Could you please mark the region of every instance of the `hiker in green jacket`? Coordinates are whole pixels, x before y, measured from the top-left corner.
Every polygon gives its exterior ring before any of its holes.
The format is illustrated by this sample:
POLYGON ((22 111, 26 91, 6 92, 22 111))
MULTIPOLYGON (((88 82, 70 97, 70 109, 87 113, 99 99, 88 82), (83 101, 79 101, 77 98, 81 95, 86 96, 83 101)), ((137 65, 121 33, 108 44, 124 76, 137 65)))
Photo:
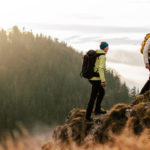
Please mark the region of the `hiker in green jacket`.
POLYGON ((96 53, 101 54, 105 54, 103 55, 99 55, 101 56, 97 57, 94 68, 94 72, 95 72, 99 73, 99 77, 93 77, 89 79, 90 84, 91 82, 92 87, 91 94, 87 109, 86 114, 86 120, 91 121, 93 121, 93 117, 92 119, 91 115, 93 108, 95 100, 96 99, 97 99, 96 102, 95 112, 94 110, 95 115, 104 114, 106 113, 106 111, 101 109, 101 103, 105 94, 105 92, 104 87, 106 86, 106 82, 104 72, 106 65, 106 56, 105 56, 108 51, 109 47, 108 43, 106 42, 101 42, 100 45, 100 49, 96 50, 96 53))

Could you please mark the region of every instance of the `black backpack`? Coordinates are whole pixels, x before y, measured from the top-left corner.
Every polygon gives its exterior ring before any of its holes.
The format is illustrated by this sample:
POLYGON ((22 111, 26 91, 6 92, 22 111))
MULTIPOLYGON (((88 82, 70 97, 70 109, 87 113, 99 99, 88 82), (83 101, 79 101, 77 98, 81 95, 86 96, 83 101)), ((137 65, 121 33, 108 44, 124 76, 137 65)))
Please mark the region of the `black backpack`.
POLYGON ((90 50, 85 54, 87 55, 84 55, 83 59, 82 70, 80 74, 82 78, 83 77, 89 79, 95 76, 95 77, 99 77, 99 73, 94 72, 94 67, 96 60, 97 57, 101 55, 105 55, 103 54, 97 54, 95 50, 90 50))

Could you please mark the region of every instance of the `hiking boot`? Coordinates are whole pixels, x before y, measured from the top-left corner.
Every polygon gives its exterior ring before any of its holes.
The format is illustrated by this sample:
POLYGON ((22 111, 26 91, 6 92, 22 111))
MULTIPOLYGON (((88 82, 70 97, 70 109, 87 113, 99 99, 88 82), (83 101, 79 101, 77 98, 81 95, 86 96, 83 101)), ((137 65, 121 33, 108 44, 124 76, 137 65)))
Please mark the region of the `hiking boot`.
POLYGON ((94 113, 95 115, 106 114, 108 112, 105 110, 98 110, 100 111, 95 111, 94 113))
POLYGON ((94 121, 92 117, 88 118, 86 118, 86 121, 94 121))

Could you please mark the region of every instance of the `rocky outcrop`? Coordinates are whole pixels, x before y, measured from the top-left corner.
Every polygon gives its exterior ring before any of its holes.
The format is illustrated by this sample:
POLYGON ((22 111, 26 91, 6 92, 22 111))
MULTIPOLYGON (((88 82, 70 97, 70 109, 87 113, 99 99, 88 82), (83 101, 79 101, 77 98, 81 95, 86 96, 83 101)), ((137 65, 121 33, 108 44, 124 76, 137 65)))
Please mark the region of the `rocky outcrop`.
MULTIPOLYGON (((81 145, 88 142, 104 144, 108 142, 110 142, 114 140, 113 135, 117 136, 121 135, 121 134, 126 127, 127 131, 137 136, 139 136, 143 133, 145 129, 150 129, 150 90, 143 95, 139 95, 130 103, 132 104, 118 104, 116 105, 111 109, 107 111, 107 114, 95 116, 93 113, 92 115, 95 121, 91 122, 87 122, 85 119, 85 115, 86 111, 78 108, 73 108, 68 115, 64 125, 56 127, 53 133, 53 139, 59 143, 64 143, 69 144, 73 142, 74 142, 78 145, 81 145)), ((47 149, 43 148, 45 147, 50 143, 46 143, 48 144, 45 144, 42 149, 45 150, 47 149)))

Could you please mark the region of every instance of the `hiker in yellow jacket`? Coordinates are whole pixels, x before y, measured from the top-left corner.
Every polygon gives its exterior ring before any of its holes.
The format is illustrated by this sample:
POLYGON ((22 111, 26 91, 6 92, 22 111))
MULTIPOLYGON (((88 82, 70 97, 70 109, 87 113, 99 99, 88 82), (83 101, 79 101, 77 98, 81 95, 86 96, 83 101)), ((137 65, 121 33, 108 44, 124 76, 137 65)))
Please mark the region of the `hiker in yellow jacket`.
POLYGON ((87 109, 86 114, 86 120, 91 121, 94 119, 91 116, 91 115, 93 108, 95 100, 96 99, 97 99, 96 102, 95 112, 94 110, 95 115, 101 114, 105 114, 106 112, 106 111, 101 109, 101 103, 105 94, 105 92, 104 87, 106 86, 106 82, 104 73, 106 65, 106 56, 104 56, 107 54, 109 47, 108 43, 106 42, 101 42, 100 45, 100 49, 95 51, 97 52, 95 53, 104 54, 104 55, 99 55, 101 56, 97 57, 94 68, 94 72, 95 72, 99 73, 99 77, 93 77, 89 79, 90 84, 91 82, 92 87, 91 94, 87 109))

